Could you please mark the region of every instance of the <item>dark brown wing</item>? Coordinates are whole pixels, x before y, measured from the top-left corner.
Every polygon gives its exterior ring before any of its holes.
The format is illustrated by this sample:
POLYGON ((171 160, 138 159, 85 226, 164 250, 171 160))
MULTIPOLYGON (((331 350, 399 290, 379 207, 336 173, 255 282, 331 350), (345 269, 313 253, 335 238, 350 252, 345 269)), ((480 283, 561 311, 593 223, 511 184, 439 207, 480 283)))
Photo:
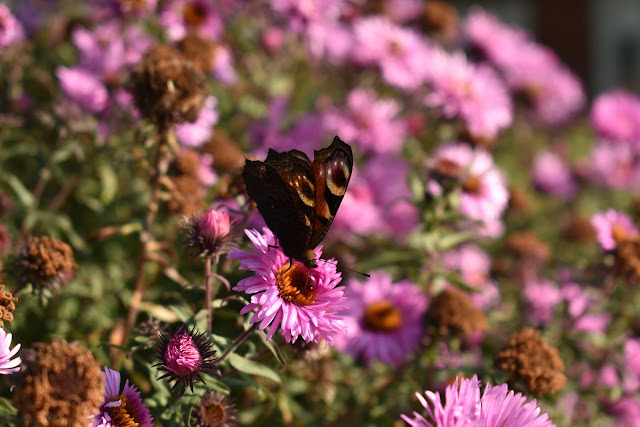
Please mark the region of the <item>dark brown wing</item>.
POLYGON ((310 161, 305 154, 297 150, 281 153, 271 150, 265 162, 247 160, 242 174, 249 196, 256 204, 268 227, 274 232, 285 255, 300 260, 308 248, 311 231, 315 216, 315 193, 314 176, 310 161))
POLYGON ((315 248, 324 238, 330 227, 346 192, 353 168, 353 157, 351 147, 336 136, 329 147, 314 152, 314 159, 311 165, 315 175, 316 194, 315 207, 315 220, 313 223, 309 244, 311 248, 315 248))

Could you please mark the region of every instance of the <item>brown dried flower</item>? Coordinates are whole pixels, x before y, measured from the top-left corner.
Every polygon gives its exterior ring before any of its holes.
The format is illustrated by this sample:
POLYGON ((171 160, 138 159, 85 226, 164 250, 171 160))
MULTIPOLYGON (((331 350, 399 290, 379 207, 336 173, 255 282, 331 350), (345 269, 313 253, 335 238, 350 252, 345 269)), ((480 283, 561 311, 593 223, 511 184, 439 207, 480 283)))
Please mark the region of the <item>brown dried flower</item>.
POLYGON ((245 158, 243 151, 239 148, 237 143, 230 138, 224 130, 216 128, 216 129, 212 136, 202 147, 202 151, 209 153, 214 157, 215 163, 216 171, 220 173, 234 171, 244 166, 245 158))
POLYGON ((87 425, 87 418, 97 412, 103 400, 104 382, 99 363, 90 351, 81 347, 76 343, 69 344, 63 341, 57 341, 51 344, 39 343, 35 344, 31 355, 23 358, 23 370, 20 381, 13 398, 13 403, 17 407, 25 425, 60 427, 87 425))
POLYGON ((508 343, 498 355, 495 363, 499 368, 508 373, 512 381, 521 381, 530 392, 538 396, 548 393, 554 393, 561 389, 567 381, 564 372, 565 368, 556 348, 552 347, 540 338, 540 332, 531 328, 525 328, 512 335, 508 343))
POLYGON ((629 281, 635 283, 640 282, 640 236, 633 236, 622 239, 618 241, 614 252, 614 265, 613 270, 616 275, 629 281))
POLYGON ((36 284, 47 287, 53 290, 57 286, 65 286, 73 277, 77 268, 71 247, 65 243, 49 237, 43 236, 41 237, 29 237, 23 246, 18 256, 18 269, 24 283, 30 282, 35 285, 36 284))
POLYGON ((188 121, 192 122, 196 120, 206 98, 208 94, 208 89, 205 76, 192 62, 184 58, 180 53, 165 45, 157 45, 149 50, 133 70, 131 78, 131 86, 136 104, 145 117, 150 118, 162 131, 172 124, 188 121))
POLYGON ((488 325, 485 315, 471 301, 467 294, 455 288, 448 288, 443 291, 434 298, 430 304, 426 314, 427 324, 433 325, 441 335, 456 334, 469 335, 476 331, 483 331, 487 329, 488 325))
POLYGON ((206 189, 203 184, 199 175, 201 166, 199 154, 193 150, 187 149, 181 149, 174 160, 169 166, 168 174, 171 185, 172 198, 168 204, 170 211, 184 214, 185 215, 191 215, 202 210, 206 189))
POLYGON ((550 249, 548 245, 540 240, 535 234, 527 231, 522 231, 520 232, 515 232, 509 236, 505 244, 507 250, 522 258, 533 261, 542 262, 546 261, 550 255, 550 249))
POLYGON ((176 48, 185 58, 193 63, 202 73, 207 74, 211 72, 213 67, 217 48, 217 44, 212 41, 204 38, 193 32, 188 34, 181 40, 176 43, 176 48))
POLYGON ((16 309, 15 304, 18 300, 18 298, 14 297, 11 292, 5 291, 5 285, 0 284, 0 327, 4 327, 4 321, 9 322, 9 323, 13 321, 13 311, 16 309))
POLYGON ((578 242, 587 244, 590 243, 594 243, 596 239, 596 233, 594 227, 592 226, 589 218, 583 215, 575 214, 570 217, 564 227, 564 233, 567 238, 578 242))
POLYGON ((439 0, 430 0, 425 3, 422 21, 422 27, 426 33, 446 43, 452 40, 457 31, 458 25, 458 14, 456 8, 449 3, 439 0))
POLYGON ((236 419, 237 411, 235 407, 230 401, 228 396, 218 392, 208 391, 200 400, 197 405, 193 408, 192 414, 192 418, 198 426, 207 427, 228 427, 235 426, 237 421, 236 419))

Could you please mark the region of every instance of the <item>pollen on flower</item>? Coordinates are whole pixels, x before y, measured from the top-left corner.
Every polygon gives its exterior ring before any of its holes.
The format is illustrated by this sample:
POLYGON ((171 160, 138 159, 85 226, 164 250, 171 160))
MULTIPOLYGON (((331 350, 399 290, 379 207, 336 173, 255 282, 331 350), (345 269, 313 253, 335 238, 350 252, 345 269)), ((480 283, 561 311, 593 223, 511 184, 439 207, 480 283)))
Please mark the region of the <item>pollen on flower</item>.
POLYGON ((363 319, 366 328, 372 331, 383 332, 390 332, 399 328, 402 324, 402 314, 389 300, 382 300, 369 304, 365 309, 363 319))
POLYGON ((463 185, 463 190, 468 193, 477 194, 479 194, 482 189, 482 183, 479 177, 472 175, 467 178, 463 185))
POLYGON ((277 273, 277 285, 279 292, 279 296, 284 300, 300 306, 309 305, 313 304, 316 296, 311 283, 309 283, 309 272, 298 263, 294 263, 290 268, 288 264, 282 266, 277 273))

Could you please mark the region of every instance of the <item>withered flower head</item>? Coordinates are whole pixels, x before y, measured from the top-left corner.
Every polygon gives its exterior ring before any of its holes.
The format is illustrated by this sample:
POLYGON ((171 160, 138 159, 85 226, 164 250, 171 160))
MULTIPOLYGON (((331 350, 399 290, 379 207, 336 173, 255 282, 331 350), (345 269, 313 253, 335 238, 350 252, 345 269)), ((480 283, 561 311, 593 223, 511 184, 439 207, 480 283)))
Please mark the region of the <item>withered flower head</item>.
POLYGON ((37 343, 30 355, 23 355, 23 370, 12 402, 18 409, 24 425, 62 427, 87 425, 87 418, 98 411, 103 400, 104 382, 100 365, 89 350, 81 347, 75 343, 69 344, 63 341, 57 341, 51 344, 37 343))
POLYGON ((596 240, 596 232, 588 217, 578 214, 573 214, 567 221, 564 228, 564 233, 567 238, 575 241, 587 244, 588 243, 594 243, 596 240))
POLYGON ((17 265, 18 273, 23 283, 31 282, 34 285, 44 286, 54 291, 56 287, 66 285, 73 277, 77 268, 71 247, 67 244, 52 238, 44 236, 40 237, 29 236, 23 245, 18 255, 17 265))
POLYGON ((511 186, 509 189, 509 199, 508 210, 521 213, 529 213, 531 209, 532 202, 530 194, 522 188, 518 187, 511 186))
POLYGON ((198 70, 205 74, 211 73, 214 63, 217 47, 216 43, 200 36, 194 32, 190 32, 181 40, 176 43, 176 48, 183 56, 194 64, 198 70))
POLYGON ((178 389, 183 394, 188 385, 193 392, 193 382, 200 382, 204 384, 203 374, 215 374, 219 372, 216 366, 216 360, 213 356, 215 352, 212 348, 212 343, 205 333, 196 334, 194 329, 187 331, 182 327, 170 338, 162 333, 156 346, 156 357, 160 361, 153 366, 166 373, 157 379, 167 378, 168 382, 175 381, 171 391, 178 389))
POLYGON ((617 276, 634 283, 640 282, 640 236, 631 236, 618 241, 614 253, 614 272, 617 276))
POLYGON ((531 328, 525 328, 512 335, 508 343, 498 355, 496 361, 496 365, 508 374, 511 380, 522 382, 530 392, 538 396, 548 393, 555 393, 563 387, 566 381, 564 373, 565 368, 556 348, 552 347, 540 338, 540 332, 531 328))
POLYGON ((4 326, 4 321, 9 322, 9 323, 13 321, 13 311, 16 309, 15 304, 18 300, 18 298, 14 297, 11 292, 6 291, 4 285, 0 284, 0 328, 4 326))
POLYGON ((187 121, 194 122, 197 118, 199 113, 208 94, 208 89, 205 76, 192 62, 185 58, 178 52, 165 45, 157 45, 149 50, 133 70, 131 78, 131 86, 135 102, 143 115, 151 119, 161 131, 173 124, 187 121))
POLYGON ((549 257, 550 253, 550 249, 548 245, 540 240, 535 234, 527 231, 513 233, 509 236, 505 244, 508 251, 510 251, 519 257, 539 262, 545 262, 549 257))
POLYGON ((220 173, 234 171, 244 166, 245 160, 244 154, 236 142, 232 140, 224 130, 216 128, 216 129, 211 138, 201 147, 203 151, 209 153, 214 157, 216 170, 220 173))
POLYGON ((453 334, 461 334, 467 336, 476 331, 486 331, 488 324, 485 315, 474 305, 467 294, 455 288, 448 288, 443 291, 434 298, 430 304, 426 314, 427 325, 435 327, 438 334, 444 335, 453 334))
POLYGON ((201 180, 200 175, 201 164, 199 155, 196 151, 188 149, 181 149, 174 160, 170 163, 168 173, 171 185, 172 198, 167 205, 172 212, 178 212, 186 215, 190 215, 201 210, 206 192, 201 180))
POLYGON ((439 0, 431 0, 425 2, 424 11, 422 19, 422 27, 426 33, 444 42, 448 42, 452 40, 456 33, 458 26, 458 14, 456 8, 449 3, 439 0))
POLYGON ((205 255, 216 256, 230 251, 230 244, 235 238, 239 236, 239 229, 232 220, 231 222, 228 215, 225 210, 219 208, 212 209, 200 215, 194 215, 186 224, 185 228, 188 235, 186 242, 187 247, 193 250, 195 255, 205 255))
POLYGON ((236 419, 237 411, 235 407, 230 401, 228 396, 218 392, 208 391, 200 400, 196 406, 192 409, 192 419, 196 425, 203 427, 230 427, 236 425, 236 419))

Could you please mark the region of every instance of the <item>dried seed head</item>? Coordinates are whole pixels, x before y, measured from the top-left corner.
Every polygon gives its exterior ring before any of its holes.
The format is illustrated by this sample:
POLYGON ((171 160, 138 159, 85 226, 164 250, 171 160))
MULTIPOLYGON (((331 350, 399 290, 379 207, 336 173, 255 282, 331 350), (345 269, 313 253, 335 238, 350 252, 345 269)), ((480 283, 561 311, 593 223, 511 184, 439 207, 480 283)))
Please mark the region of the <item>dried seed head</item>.
POLYGON ((217 46, 213 41, 204 38, 193 32, 186 35, 183 39, 176 43, 176 48, 183 56, 194 64, 198 70, 205 74, 210 73, 213 69, 217 46))
POLYGON ((567 238, 585 244, 594 243, 596 240, 596 233, 594 228, 591 223, 590 219, 584 215, 574 214, 568 220, 564 228, 564 233, 567 238))
POLYGON ((243 167, 245 162, 244 152, 239 148, 237 143, 231 139, 225 131, 217 128, 210 140, 206 142, 202 147, 203 151, 211 154, 215 161, 215 167, 217 172, 221 173, 233 171, 243 167))
POLYGON ((87 425, 87 418, 98 411, 103 400, 104 382, 99 363, 90 351, 74 343, 70 345, 62 340, 49 344, 39 343, 34 345, 35 350, 23 357, 23 370, 21 374, 21 383, 16 389, 13 400, 25 425, 60 427, 87 425))
POLYGON ((192 122, 196 120, 208 94, 208 89, 205 76, 192 62, 184 58, 180 53, 165 45, 157 45, 148 51, 132 72, 131 85, 135 101, 142 114, 152 120, 160 130, 165 130, 173 123, 192 122))
POLYGON ((46 287, 53 290, 60 286, 66 285, 73 277, 77 268, 71 247, 67 244, 52 238, 44 236, 40 237, 28 237, 18 256, 18 265, 19 275, 24 283, 30 283, 46 287))
POLYGON ((202 210, 206 191, 199 174, 201 166, 199 154, 196 151, 188 149, 181 149, 170 165, 168 173, 171 184, 172 199, 167 203, 170 211, 187 215, 192 215, 202 210))
POLYGON ((640 282, 640 236, 633 236, 619 240, 614 251, 614 272, 617 276, 634 283, 640 282))
POLYGON ((550 255, 550 249, 548 245, 540 240, 535 234, 527 231, 517 232, 510 235, 505 243, 507 250, 522 258, 540 262, 546 261, 550 255))
POLYGON ((459 334, 467 336, 476 331, 486 331, 488 324, 485 315, 477 308, 474 305, 467 294, 455 288, 448 288, 435 297, 430 304, 426 314, 427 324, 434 326, 440 335, 459 334))
POLYGON ((13 311, 16 309, 15 304, 18 300, 18 298, 14 297, 11 292, 6 291, 4 285, 0 284, 0 327, 4 327, 4 321, 9 322, 9 323, 13 321, 13 311))
POLYGON ((567 381, 564 372, 565 368, 556 348, 552 347, 540 338, 540 332, 531 328, 525 328, 518 332, 513 334, 508 343, 498 355, 496 361, 498 367, 509 374, 511 380, 522 382, 530 392, 538 396, 548 393, 554 393, 561 389, 567 381))
POLYGON ((236 420, 237 410, 226 395, 216 392, 208 391, 200 400, 196 406, 192 409, 192 418, 198 426, 207 427, 230 427, 236 425, 236 420))
POLYGON ((457 31, 458 25, 458 14, 456 8, 449 3, 439 0, 431 0, 425 3, 422 21, 422 26, 426 33, 444 42, 450 41, 457 31))

